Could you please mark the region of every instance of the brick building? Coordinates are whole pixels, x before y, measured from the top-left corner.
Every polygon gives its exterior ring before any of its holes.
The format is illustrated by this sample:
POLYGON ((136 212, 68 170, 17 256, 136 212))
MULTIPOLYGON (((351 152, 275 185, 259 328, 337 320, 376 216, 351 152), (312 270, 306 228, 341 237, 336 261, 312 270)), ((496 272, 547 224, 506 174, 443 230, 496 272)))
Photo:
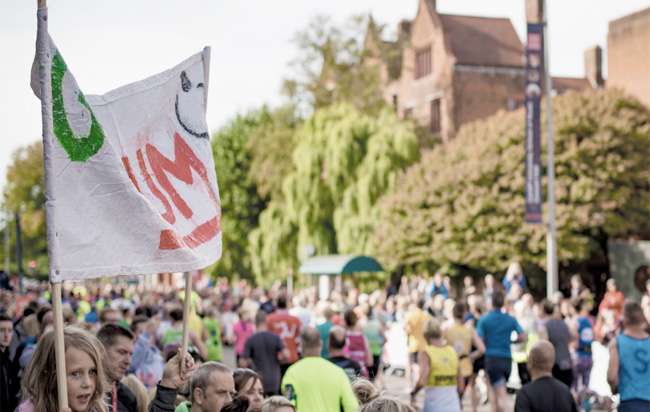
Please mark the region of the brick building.
MULTIPOLYGON (((398 27, 398 38, 396 42, 382 41, 371 18, 365 42, 365 64, 378 66, 385 100, 395 107, 400 118, 412 118, 420 125, 427 126, 430 132, 446 141, 454 137, 461 125, 489 117, 501 109, 512 110, 522 106, 524 101, 525 49, 509 19, 465 16, 441 14, 436 11, 435 0, 419 0, 419 8, 414 21, 402 21, 398 27)), ((570 89, 577 90, 602 87, 601 62, 602 58, 600 48, 594 46, 585 52, 586 77, 581 79, 565 78, 553 78, 553 90, 558 94, 570 89)))
POLYGON ((607 87, 618 88, 629 94, 633 95, 650 108, 650 7, 620 18, 610 22, 607 40, 608 56, 608 72, 607 87))

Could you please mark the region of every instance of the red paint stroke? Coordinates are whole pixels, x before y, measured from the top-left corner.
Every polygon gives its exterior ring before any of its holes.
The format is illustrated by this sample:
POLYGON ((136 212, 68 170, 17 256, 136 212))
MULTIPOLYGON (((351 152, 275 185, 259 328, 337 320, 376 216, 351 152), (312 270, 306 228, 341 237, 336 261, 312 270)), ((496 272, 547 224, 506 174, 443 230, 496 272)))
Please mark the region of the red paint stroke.
POLYGON ((184 200, 169 181, 165 172, 169 173, 186 184, 191 185, 193 181, 191 170, 194 169, 199 175, 213 202, 216 209, 219 210, 220 206, 216 196, 213 192, 209 182, 207 170, 205 166, 198 158, 183 138, 178 133, 174 133, 174 152, 175 160, 172 161, 160 153, 157 148, 150 144, 146 144, 147 156, 154 174, 160 185, 169 195, 173 203, 186 219, 193 217, 193 212, 184 200))
POLYGON ((221 217, 219 213, 218 215, 194 229, 190 234, 181 238, 179 234, 176 231, 168 229, 161 231, 159 249, 162 250, 172 250, 187 247, 193 249, 209 241, 218 235, 221 231, 221 217))
POLYGON ((143 154, 141 149, 138 149, 136 153, 138 160, 139 166, 142 173, 145 181, 147 185, 151 191, 163 204, 165 208, 165 213, 161 215, 165 220, 171 224, 175 223, 176 219, 170 204, 169 202, 159 189, 156 186, 146 168, 143 154))
POLYGON ((124 166, 128 175, 128 176, 138 191, 138 192, 142 193, 136 180, 131 168, 129 159, 125 156, 124 155, 121 159, 124 166))

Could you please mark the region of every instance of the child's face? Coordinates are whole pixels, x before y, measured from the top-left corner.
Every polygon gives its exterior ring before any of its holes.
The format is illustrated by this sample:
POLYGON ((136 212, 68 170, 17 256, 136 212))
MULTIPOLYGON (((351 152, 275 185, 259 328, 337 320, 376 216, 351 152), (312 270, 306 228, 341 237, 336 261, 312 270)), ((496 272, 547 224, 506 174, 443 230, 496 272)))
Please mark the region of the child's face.
POLYGON ((85 352, 76 348, 71 347, 66 350, 66 375, 68 399, 69 405, 73 412, 85 412, 88 408, 91 399, 95 391, 97 372, 96 366, 90 356, 85 352))

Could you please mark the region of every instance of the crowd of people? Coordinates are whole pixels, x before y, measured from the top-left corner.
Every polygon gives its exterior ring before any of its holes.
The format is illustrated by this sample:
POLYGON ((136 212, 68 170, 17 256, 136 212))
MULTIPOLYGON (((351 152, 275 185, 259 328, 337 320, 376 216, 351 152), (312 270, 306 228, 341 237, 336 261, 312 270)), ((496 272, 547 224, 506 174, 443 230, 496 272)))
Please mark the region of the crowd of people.
MULTIPOLYGON (((626 300, 611 278, 607 283, 607 292, 598 305, 578 274, 571 278, 570 297, 562 294, 536 302, 528 291, 521 265, 512 263, 500 283, 490 273, 475 286, 473 277, 464 277, 462 287, 454 288, 449 278, 438 272, 429 278, 413 275, 369 294, 361 293, 351 283, 331 292, 328 300, 321 300, 315 286, 293 293, 278 282, 269 290, 241 281, 231 284, 224 279, 195 289, 189 296, 169 286, 124 285, 90 282, 83 285, 63 285, 63 309, 68 405, 73 412, 110 412, 327 411, 461 411, 463 396, 469 396, 473 412, 479 407, 479 380, 485 380, 492 411, 508 411, 508 387, 514 362, 521 386, 516 396, 515 411, 562 411, 589 409, 589 400, 581 396, 589 386, 594 340, 611 348, 607 380, 614 393, 620 393, 619 411, 650 409, 650 281, 642 301, 626 300), (384 373, 403 367, 411 404, 386 395, 384 373), (236 368, 232 369, 223 363, 224 344, 234 348, 236 368), (189 350, 185 357, 181 354, 184 322, 189 328, 189 350), (188 298, 191 313, 185 323, 182 304, 188 298)), ((37 412, 59 411, 54 348, 53 315, 48 286, 41 286, 19 299, 16 290, 0 290, 0 411, 37 412)))

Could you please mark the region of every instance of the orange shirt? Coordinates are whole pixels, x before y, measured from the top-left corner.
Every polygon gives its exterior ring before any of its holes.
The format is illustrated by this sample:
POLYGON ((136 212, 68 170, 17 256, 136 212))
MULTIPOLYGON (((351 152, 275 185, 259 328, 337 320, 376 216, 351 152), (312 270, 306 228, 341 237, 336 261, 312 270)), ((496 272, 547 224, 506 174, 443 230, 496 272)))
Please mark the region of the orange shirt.
POLYGON ((289 315, 286 310, 278 310, 267 316, 267 327, 269 331, 278 335, 281 339, 290 353, 290 357, 287 363, 290 364, 294 363, 299 360, 297 348, 297 342, 301 326, 299 318, 289 315))

